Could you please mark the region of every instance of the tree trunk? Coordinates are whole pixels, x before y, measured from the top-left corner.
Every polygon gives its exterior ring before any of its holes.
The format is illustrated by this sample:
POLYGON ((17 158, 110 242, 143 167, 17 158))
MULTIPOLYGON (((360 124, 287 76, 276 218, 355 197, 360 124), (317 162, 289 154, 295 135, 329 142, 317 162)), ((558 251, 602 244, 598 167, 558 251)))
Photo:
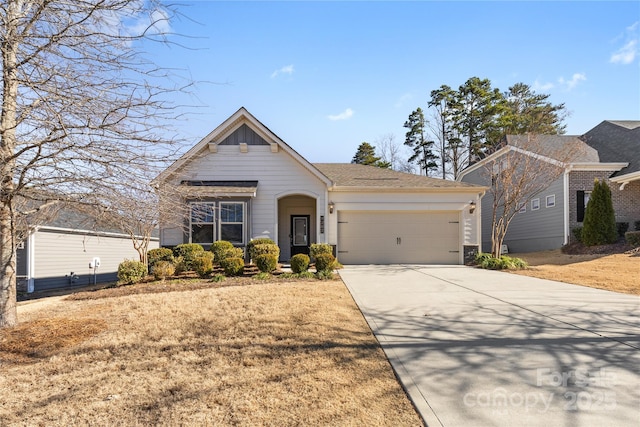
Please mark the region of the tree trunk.
POLYGON ((14 154, 16 147, 16 140, 18 81, 16 68, 17 59, 15 39, 16 33, 15 23, 21 7, 21 2, 8 2, 4 39, 1 44, 2 55, 3 93, 0 117, 0 243, 0 328, 14 326, 17 322, 16 291, 16 267, 15 236, 13 202, 15 165, 14 154))

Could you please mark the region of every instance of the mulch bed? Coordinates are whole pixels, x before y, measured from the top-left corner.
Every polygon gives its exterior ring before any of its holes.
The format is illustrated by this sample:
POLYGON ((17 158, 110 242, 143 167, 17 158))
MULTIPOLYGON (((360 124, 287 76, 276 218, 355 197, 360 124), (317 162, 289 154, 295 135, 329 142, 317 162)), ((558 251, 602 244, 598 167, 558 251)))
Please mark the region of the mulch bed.
POLYGON ((630 245, 629 245, 622 239, 615 243, 602 245, 586 246, 579 242, 571 243, 562 247, 562 252, 566 254, 575 255, 600 255, 619 254, 636 251, 640 248, 634 248, 630 245))

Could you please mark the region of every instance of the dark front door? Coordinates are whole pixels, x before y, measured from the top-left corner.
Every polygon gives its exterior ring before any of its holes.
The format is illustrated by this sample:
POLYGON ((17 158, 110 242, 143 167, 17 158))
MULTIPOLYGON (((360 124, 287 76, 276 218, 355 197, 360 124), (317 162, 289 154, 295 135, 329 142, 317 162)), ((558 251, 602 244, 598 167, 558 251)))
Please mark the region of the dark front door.
POLYGON ((291 256, 300 253, 309 254, 309 246, 310 234, 309 227, 310 215, 291 215, 291 232, 290 236, 291 244, 291 256))

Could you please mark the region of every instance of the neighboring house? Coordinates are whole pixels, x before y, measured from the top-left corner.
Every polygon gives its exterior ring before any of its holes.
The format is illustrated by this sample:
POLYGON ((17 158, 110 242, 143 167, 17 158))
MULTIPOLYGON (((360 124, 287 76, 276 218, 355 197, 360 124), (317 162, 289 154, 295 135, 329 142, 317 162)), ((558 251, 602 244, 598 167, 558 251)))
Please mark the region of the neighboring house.
MULTIPOLYGON (((505 241, 510 252, 525 252, 559 248, 573 240, 572 229, 582 226, 585 210, 595 179, 606 182, 610 188, 617 222, 627 222, 633 230, 635 220, 640 222, 640 121, 604 121, 580 137, 563 135, 507 136, 504 147, 463 171, 457 179, 463 182, 490 185, 490 175, 486 167, 509 151, 516 151, 537 158, 541 162, 553 162, 569 149, 575 152, 571 161, 563 165, 564 173, 543 191, 535 195, 514 218, 508 230, 505 241), (532 149, 524 143, 532 138, 537 138, 537 149, 532 149)), ((491 197, 489 193, 482 200, 482 251, 491 251, 491 197)))
POLYGON ((169 247, 188 242, 199 243, 208 248, 216 240, 227 240, 242 248, 252 239, 264 237, 273 239, 281 249, 280 261, 287 262, 294 253, 308 253, 311 243, 328 243, 334 246, 339 261, 344 264, 426 263, 443 264, 463 264, 465 256, 476 252, 480 239, 479 202, 486 188, 470 184, 425 177, 356 164, 312 164, 295 151, 245 109, 240 109, 199 142, 156 179, 156 185, 169 185, 176 189, 170 202, 166 199, 161 203, 178 203, 188 208, 182 225, 161 220, 160 240, 161 246, 169 247))
MULTIPOLYGON (((19 292, 30 292, 108 282, 117 280, 118 265, 126 259, 138 260, 139 256, 133 245, 130 236, 122 233, 112 227, 106 226, 90 216, 71 209, 61 209, 56 217, 39 226, 29 227, 25 238, 17 249, 17 279, 19 292), (99 260, 99 266, 95 267, 95 259, 99 260)), ((153 236, 149 249, 159 248, 159 239, 153 236)))

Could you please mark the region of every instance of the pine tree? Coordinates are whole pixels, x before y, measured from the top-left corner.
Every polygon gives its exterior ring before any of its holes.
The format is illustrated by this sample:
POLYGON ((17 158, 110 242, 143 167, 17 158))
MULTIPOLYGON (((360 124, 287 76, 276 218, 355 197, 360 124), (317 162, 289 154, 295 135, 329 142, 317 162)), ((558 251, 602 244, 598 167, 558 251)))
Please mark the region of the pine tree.
POLYGON ((411 147, 414 153, 408 160, 410 162, 415 162, 428 177, 431 170, 436 170, 438 166, 435 160, 439 157, 433 153, 435 142, 431 140, 427 140, 425 135, 426 129, 426 123, 423 112, 421 108, 417 108, 414 112, 411 113, 407 121, 405 122, 404 127, 409 129, 406 134, 405 145, 411 147))
POLYGON ((351 163, 358 164, 369 165, 378 167, 383 168, 391 168, 391 162, 382 161, 380 157, 376 155, 374 146, 366 142, 362 142, 359 146, 351 162, 351 163))
POLYGON ((595 179, 594 187, 585 211, 582 234, 582 241, 584 245, 589 246, 613 243, 618 239, 615 218, 610 189, 606 182, 601 182, 595 179))

